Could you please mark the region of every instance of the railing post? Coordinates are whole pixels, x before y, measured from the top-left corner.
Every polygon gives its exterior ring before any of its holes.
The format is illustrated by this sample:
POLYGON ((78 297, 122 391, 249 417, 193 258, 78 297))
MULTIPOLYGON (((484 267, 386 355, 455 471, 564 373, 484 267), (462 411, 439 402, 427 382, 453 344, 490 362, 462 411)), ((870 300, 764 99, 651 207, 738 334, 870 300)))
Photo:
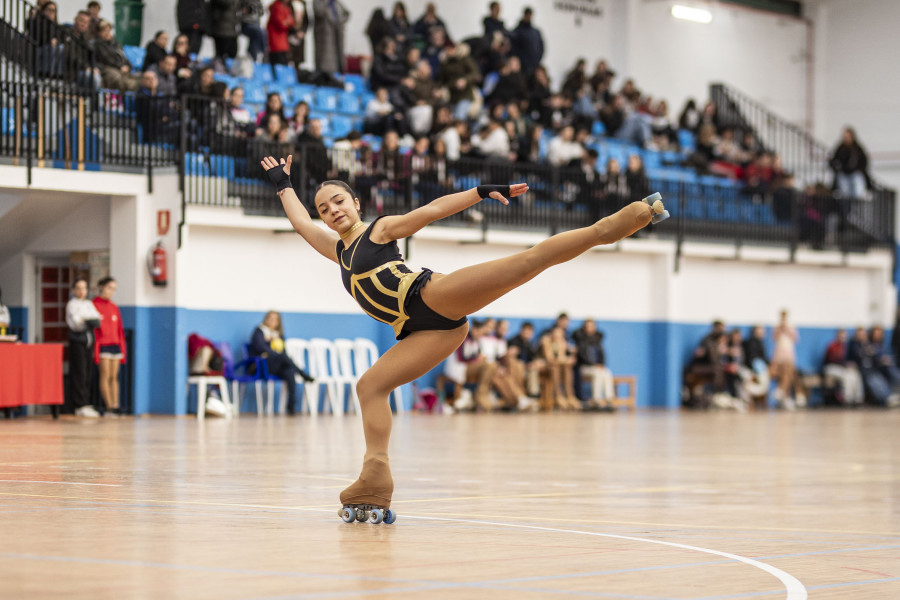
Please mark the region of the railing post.
POLYGON ((791 219, 790 246, 790 262, 793 263, 796 259, 796 253, 799 242, 799 204, 797 194, 792 194, 790 198, 791 219))

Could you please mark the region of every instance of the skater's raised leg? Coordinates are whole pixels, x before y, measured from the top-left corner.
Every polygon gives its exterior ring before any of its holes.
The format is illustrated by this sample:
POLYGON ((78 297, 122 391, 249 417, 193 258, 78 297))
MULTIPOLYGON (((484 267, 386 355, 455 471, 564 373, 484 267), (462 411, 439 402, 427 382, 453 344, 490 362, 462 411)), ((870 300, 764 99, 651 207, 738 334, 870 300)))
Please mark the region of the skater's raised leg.
POLYGON ((630 235, 649 224, 654 213, 652 208, 644 202, 633 202, 619 211, 587 227, 560 233, 540 242, 532 248, 507 257, 463 268, 446 275, 434 275, 431 282, 422 289, 422 298, 431 309, 444 316, 453 319, 463 317, 479 310, 510 291, 520 286, 551 266, 571 260, 595 246, 614 243, 630 235))

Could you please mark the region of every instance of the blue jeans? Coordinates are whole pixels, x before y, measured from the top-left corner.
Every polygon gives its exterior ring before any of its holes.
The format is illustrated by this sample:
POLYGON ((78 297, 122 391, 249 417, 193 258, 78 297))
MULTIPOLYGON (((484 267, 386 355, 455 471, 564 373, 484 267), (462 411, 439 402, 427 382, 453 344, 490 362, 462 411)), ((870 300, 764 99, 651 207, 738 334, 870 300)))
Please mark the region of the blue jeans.
POLYGON ((858 199, 865 198, 866 190, 866 182, 865 177, 862 172, 855 172, 850 174, 842 173, 836 173, 837 188, 843 198, 858 199))
POLYGON ((249 42, 248 53, 255 63, 264 52, 266 43, 266 37, 264 32, 258 23, 242 23, 241 28, 241 33, 247 37, 249 42))

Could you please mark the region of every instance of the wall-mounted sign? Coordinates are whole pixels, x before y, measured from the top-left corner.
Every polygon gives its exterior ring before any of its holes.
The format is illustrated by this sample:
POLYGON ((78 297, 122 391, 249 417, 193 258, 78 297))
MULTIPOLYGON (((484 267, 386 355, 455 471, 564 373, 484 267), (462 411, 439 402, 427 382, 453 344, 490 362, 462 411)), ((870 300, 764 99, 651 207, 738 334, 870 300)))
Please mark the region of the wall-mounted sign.
POLYGON ((600 5, 600 0, 554 0, 554 10, 563 13, 573 14, 575 25, 580 27, 583 19, 598 19, 603 17, 603 9, 600 5))

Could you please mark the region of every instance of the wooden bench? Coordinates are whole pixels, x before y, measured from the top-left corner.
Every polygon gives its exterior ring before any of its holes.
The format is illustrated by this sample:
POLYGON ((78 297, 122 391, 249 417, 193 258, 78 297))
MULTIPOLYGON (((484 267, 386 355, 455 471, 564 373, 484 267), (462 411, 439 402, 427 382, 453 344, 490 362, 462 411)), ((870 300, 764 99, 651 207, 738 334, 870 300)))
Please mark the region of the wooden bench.
POLYGON ((628 408, 631 412, 635 410, 635 406, 637 391, 637 376, 626 375, 624 376, 614 376, 613 381, 615 396, 613 400, 613 407, 618 408, 623 406, 628 408), (620 385, 626 387, 627 391, 625 395, 620 395, 619 392, 620 385))

